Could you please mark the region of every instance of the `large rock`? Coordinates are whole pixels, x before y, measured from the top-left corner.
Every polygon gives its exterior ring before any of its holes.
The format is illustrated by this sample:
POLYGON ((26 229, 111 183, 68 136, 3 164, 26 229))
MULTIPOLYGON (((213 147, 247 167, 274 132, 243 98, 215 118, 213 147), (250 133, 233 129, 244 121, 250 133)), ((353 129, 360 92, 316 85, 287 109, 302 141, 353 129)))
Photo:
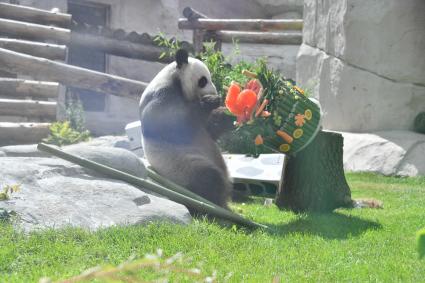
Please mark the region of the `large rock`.
POLYGON ((368 132, 381 130, 404 129, 412 129, 415 116, 425 110, 425 86, 402 83, 387 79, 365 70, 357 68, 350 64, 309 45, 303 44, 300 48, 297 60, 297 83, 312 92, 315 97, 319 99, 324 112, 323 121, 324 128, 333 130, 357 132, 368 132))
POLYGON ((297 83, 304 87, 312 89, 315 96, 319 97, 325 113, 325 127, 334 130, 367 132, 379 130, 400 129, 404 130, 411 129, 414 116, 425 109, 425 57, 422 52, 425 48, 425 18, 423 14, 425 2, 420 0, 399 1, 395 0, 381 0, 377 1, 355 0, 333 1, 306 0, 304 6, 304 15, 303 44, 299 51, 297 61, 297 83))
POLYGON ((404 1, 392 0, 369 1, 365 0, 324 1, 314 0, 306 0, 304 14, 304 42, 309 45, 321 49, 327 53, 343 60, 350 64, 360 67, 387 78, 406 83, 416 83, 424 85, 425 58, 422 53, 425 48, 425 18, 423 14, 425 7, 425 2, 421 0, 408 0, 404 1))
POLYGON ((411 176, 425 175, 425 135, 407 131, 383 131, 368 134, 364 134, 341 132, 344 138, 344 168, 347 171, 360 172, 372 172, 386 175, 411 176))
MULTIPOLYGON (((21 184, 21 191, 12 194, 10 200, 0 202, 0 210, 15 211, 17 224, 27 231, 48 227, 59 228, 67 226, 73 226, 94 229, 116 225, 130 225, 156 221, 170 221, 176 223, 189 223, 191 219, 190 215, 185 206, 140 190, 126 183, 108 178, 92 171, 56 158, 28 157, 0 157, 0 184, 21 184)), ((63 148, 64 150, 141 177, 147 176, 143 164, 137 156, 126 150, 118 148, 83 145, 74 145, 63 148)))

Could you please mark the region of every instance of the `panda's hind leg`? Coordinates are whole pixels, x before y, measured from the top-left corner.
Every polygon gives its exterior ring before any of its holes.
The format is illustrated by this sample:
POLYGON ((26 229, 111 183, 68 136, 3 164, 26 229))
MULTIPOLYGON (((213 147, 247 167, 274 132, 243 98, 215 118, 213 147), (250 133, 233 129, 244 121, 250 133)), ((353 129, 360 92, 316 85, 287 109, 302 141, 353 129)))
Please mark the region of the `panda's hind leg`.
POLYGON ((191 170, 189 175, 189 179, 187 184, 187 188, 193 192, 214 203, 224 208, 228 209, 228 201, 230 196, 231 184, 227 177, 227 174, 210 161, 206 159, 200 158, 191 159, 191 170))

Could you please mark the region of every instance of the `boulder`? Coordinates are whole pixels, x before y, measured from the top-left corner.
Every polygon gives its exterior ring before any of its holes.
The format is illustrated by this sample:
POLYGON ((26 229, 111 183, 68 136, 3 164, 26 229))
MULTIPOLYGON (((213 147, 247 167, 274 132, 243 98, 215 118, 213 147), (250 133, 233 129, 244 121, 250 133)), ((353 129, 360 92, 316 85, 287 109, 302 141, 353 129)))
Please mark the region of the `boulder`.
MULTIPOLYGON (((187 224, 191 221, 191 217, 186 207, 146 191, 142 191, 121 181, 110 179, 102 175, 60 159, 48 157, 7 157, 0 157, 0 185, 20 184, 20 192, 12 193, 9 200, 0 201, 0 211, 14 212, 12 218, 18 226, 27 231, 45 228, 60 228, 68 226, 83 227, 91 230, 116 225, 131 225, 157 221, 169 221, 175 223, 187 224)), ((63 150, 141 177, 146 177, 146 170, 142 161, 135 155, 126 149, 101 146, 95 146, 84 144, 79 144, 64 147, 63 150)))
POLYGON ((425 2, 420 0, 409 0, 405 1, 389 0, 370 1, 362 0, 331 1, 308 0, 304 1, 304 18, 303 43, 297 57, 296 79, 298 84, 305 88, 310 88, 314 96, 319 98, 325 113, 324 127, 331 130, 366 132, 382 130, 411 130, 414 118, 418 113, 425 110, 425 58, 422 53, 425 48, 425 18, 423 14, 425 2))
POLYGON ((411 130, 416 114, 425 110, 425 86, 402 83, 387 79, 365 70, 353 66, 344 61, 306 44, 302 44, 297 59, 297 84, 311 92, 320 102, 324 113, 323 120, 323 127, 331 130, 355 132, 370 132, 384 130, 402 129, 411 130))
POLYGON ((405 176, 412 176, 425 175, 425 135, 409 131, 383 131, 371 133, 355 133, 341 132, 344 138, 344 168, 346 171, 359 172, 372 172, 386 175, 405 176))
POLYGON ((90 160, 128 173, 142 178, 146 178, 147 174, 146 168, 141 160, 138 156, 127 150, 120 148, 114 148, 102 146, 93 147, 88 145, 80 144, 67 146, 63 148, 64 151, 90 160))
POLYGON ((425 18, 423 14, 425 7, 425 2, 421 0, 407 0, 402 2, 395 0, 384 0, 376 1, 360 0, 332 1, 306 0, 304 7, 304 43, 317 48, 350 64, 360 67, 387 78, 402 82, 424 84, 425 58, 422 53, 425 48, 425 18))
POLYGON ((0 152, 3 152, 4 156, 13 157, 45 157, 50 156, 46 153, 37 150, 37 144, 31 144, 29 145, 13 145, 0 147, 0 152))

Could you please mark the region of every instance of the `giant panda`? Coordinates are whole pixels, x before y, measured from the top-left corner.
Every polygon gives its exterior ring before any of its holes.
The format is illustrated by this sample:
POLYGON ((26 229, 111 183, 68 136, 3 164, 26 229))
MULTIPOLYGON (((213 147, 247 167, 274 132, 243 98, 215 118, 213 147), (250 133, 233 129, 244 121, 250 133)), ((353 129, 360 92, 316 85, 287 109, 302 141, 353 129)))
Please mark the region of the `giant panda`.
POLYGON ((220 98, 211 79, 211 75, 206 65, 199 60, 188 56, 187 51, 181 49, 176 52, 175 61, 163 68, 148 85, 142 95, 139 105, 143 147, 147 160, 156 171, 163 176, 222 207, 227 208, 227 203, 230 196, 231 186, 225 162, 215 141, 223 131, 231 127, 232 122, 220 107, 220 98))

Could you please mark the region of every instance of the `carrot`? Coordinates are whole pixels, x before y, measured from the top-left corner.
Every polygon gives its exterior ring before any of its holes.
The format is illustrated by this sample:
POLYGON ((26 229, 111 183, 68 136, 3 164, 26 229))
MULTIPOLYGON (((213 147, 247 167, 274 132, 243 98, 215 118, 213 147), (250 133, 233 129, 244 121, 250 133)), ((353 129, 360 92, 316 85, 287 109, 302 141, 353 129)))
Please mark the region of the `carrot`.
POLYGON ((255 139, 255 145, 262 145, 264 143, 263 139, 261 135, 257 135, 255 139))
POLYGON ((265 107, 268 103, 269 101, 266 99, 265 98, 257 110, 255 114, 255 117, 258 117, 263 111, 265 107))
POLYGON ((276 134, 286 141, 288 144, 289 142, 289 144, 293 142, 293 137, 292 137, 287 133, 283 131, 279 130, 275 132, 277 133, 276 134))

